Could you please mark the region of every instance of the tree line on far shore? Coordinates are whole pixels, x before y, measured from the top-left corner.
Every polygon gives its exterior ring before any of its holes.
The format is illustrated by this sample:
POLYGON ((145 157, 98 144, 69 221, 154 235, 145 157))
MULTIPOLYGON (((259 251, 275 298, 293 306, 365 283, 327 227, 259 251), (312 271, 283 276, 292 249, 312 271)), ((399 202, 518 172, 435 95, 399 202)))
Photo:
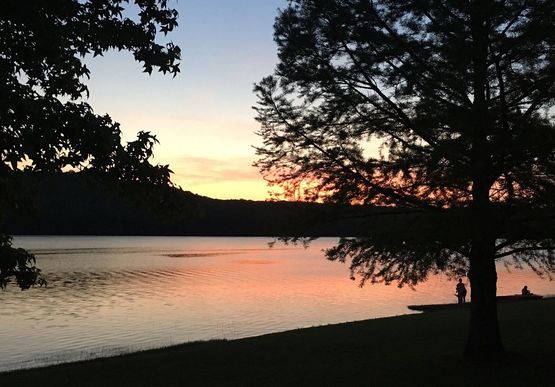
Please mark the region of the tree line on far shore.
POLYGON ((423 227, 416 219, 416 214, 405 214, 402 209, 383 208, 373 206, 359 207, 312 203, 239 200, 216 200, 173 187, 150 188, 142 193, 140 184, 133 189, 102 176, 84 173, 66 173, 62 174, 46 173, 21 173, 17 179, 21 197, 25 198, 19 208, 8 213, 1 228, 14 235, 168 235, 203 236, 353 236, 390 230, 401 225, 423 227))

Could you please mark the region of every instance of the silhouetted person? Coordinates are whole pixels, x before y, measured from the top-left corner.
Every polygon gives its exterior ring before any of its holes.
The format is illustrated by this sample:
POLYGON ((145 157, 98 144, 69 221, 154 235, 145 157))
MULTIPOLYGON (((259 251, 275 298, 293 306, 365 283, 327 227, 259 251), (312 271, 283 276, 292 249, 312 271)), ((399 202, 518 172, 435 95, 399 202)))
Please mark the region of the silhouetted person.
POLYGON ((462 279, 459 279, 459 281, 457 285, 456 286, 456 295, 458 299, 458 303, 461 304, 466 302, 466 298, 467 290, 463 282, 462 283, 462 279))
POLYGON ((530 291, 526 285, 522 288, 522 295, 525 296, 532 295, 531 291, 530 291))

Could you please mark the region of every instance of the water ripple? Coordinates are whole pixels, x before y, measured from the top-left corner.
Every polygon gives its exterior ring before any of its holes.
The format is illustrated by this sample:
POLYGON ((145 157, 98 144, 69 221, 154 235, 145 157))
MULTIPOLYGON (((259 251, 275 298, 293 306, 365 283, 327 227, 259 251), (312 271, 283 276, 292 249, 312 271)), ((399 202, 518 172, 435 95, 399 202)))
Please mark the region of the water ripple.
MULTIPOLYGON (((433 278, 415 291, 379 285, 360 288, 350 279, 347 266, 325 261, 320 250, 332 244, 334 239, 323 239, 309 249, 298 248, 266 249, 267 238, 72 237, 16 237, 16 242, 33 248, 39 265, 49 281, 48 288, 35 288, 22 292, 12 286, 0 294, 1 313, 0 318, 0 371, 105 356, 189 341, 222 338, 232 339, 302 327, 406 313, 406 304, 452 301, 454 284, 440 277, 433 278)), ((542 281, 525 271, 516 271, 510 275, 500 271, 499 287, 504 293, 518 292, 524 282, 536 293, 553 294, 555 290, 554 282, 542 281)))

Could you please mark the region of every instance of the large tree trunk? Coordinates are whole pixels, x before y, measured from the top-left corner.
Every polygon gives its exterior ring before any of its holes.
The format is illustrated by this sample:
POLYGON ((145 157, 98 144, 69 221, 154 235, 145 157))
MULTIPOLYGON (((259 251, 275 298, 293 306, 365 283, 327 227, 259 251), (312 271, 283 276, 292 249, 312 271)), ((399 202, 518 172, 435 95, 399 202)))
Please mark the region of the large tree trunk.
POLYGON ((492 169, 488 139, 491 125, 486 94, 488 58, 488 32, 486 26, 487 15, 491 12, 492 1, 475 0, 471 1, 471 26, 473 42, 473 85, 474 97, 472 109, 472 122, 473 126, 471 155, 472 165, 472 220, 470 225, 472 238, 469 276, 471 287, 471 311, 468 336, 464 356, 475 359, 496 359, 502 356, 504 351, 500 336, 497 316, 496 293, 497 276, 494 257, 495 251, 494 223, 492 218, 489 194, 490 188, 495 180, 495 174, 492 169))
POLYGON ((467 358, 493 360, 501 358, 505 352, 501 340, 498 323, 496 297, 496 288, 497 276, 494 257, 495 239, 485 235, 478 240, 474 240, 471 253, 469 276, 471 287, 471 309, 468 335, 464 353, 467 358))

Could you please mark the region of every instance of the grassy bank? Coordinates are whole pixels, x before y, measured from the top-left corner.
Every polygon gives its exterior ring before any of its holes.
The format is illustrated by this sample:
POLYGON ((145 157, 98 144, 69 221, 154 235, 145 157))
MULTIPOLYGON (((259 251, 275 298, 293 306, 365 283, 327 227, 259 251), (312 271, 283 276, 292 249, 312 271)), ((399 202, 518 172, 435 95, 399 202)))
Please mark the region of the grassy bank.
POLYGON ((502 335, 509 354, 503 362, 489 364, 476 364, 464 361, 460 355, 465 340, 468 310, 459 310, 372 320, 298 330, 252 338, 230 341, 219 341, 189 344, 117 357, 6 374, 0 374, 0 386, 195 386, 230 385, 253 386, 274 385, 357 386, 361 385, 384 386, 465 386, 476 385, 499 386, 552 386, 555 379, 555 299, 517 303, 502 303, 499 307, 502 335))

